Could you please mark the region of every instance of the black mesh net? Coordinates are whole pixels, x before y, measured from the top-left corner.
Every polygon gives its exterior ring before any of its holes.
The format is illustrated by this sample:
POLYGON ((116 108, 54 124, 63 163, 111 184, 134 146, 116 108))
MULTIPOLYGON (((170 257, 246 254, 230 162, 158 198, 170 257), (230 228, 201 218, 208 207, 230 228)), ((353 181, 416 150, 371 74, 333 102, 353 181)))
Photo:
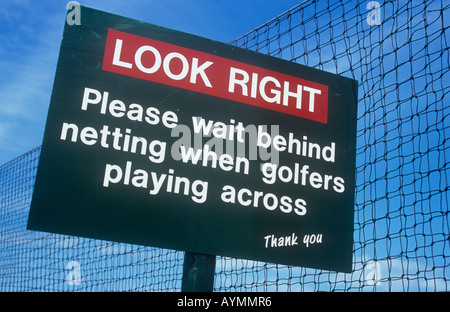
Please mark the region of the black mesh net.
MULTIPOLYGON (((450 228, 449 221, 450 141, 450 54, 448 41, 450 37, 450 4, 446 1, 336 1, 313 0, 304 2, 236 40, 232 44, 359 80, 358 123, 353 272, 348 274, 222 257, 217 257, 214 291, 448 291, 450 287, 450 228)), ((36 149, 0 167, 0 291, 178 291, 181 287, 184 252, 27 231, 26 224, 40 150, 36 149)))

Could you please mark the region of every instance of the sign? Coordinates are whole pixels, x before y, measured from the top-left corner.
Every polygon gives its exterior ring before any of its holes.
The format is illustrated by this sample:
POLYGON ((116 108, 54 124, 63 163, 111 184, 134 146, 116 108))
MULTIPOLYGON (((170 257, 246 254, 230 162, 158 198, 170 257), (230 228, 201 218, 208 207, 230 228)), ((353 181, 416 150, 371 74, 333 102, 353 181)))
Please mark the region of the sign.
POLYGON ((328 90, 327 86, 248 64, 162 42, 109 29, 107 39, 103 69, 120 74, 160 83, 256 106, 314 120, 325 123, 327 122, 328 96, 328 90), (150 65, 144 65, 146 61, 150 65))
POLYGON ((352 269, 357 84, 354 80, 218 42, 84 7, 80 8, 81 17, 77 23, 66 23, 54 83, 28 222, 28 229, 208 254, 347 272, 352 269))

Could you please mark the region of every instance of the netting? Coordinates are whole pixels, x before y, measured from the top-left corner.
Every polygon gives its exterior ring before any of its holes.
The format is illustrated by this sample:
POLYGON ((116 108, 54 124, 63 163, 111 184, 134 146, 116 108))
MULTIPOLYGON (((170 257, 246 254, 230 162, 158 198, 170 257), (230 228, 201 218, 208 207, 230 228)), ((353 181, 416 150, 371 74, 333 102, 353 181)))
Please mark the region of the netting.
MULTIPOLYGON (((448 291, 450 287, 450 231, 448 207, 449 203, 450 157, 450 73, 449 28, 450 4, 446 1, 338 1, 310 0, 303 3, 230 43, 235 45, 355 79, 359 81, 356 184, 353 271, 349 274, 222 257, 217 257, 214 291, 448 291)), ((0 291, 178 291, 181 287, 184 252, 27 231, 26 224, 40 150, 38 148, 0 167, 0 291)))

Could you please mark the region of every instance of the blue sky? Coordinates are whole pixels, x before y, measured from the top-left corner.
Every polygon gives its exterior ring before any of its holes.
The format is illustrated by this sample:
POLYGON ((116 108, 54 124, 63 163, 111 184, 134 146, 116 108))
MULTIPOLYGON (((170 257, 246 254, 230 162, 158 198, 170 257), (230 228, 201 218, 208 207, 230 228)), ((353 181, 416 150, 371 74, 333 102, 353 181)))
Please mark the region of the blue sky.
MULTIPOLYGON (((68 1, 57 0, 36 2, 31 0, 5 0, 0 6, 0 165, 28 151, 41 144, 57 61, 68 1)), ((300 1, 288 0, 275 1, 267 0, 151 0, 145 1, 139 0, 92 0, 77 1, 82 5, 166 27, 224 42, 230 42, 298 4, 300 1)))
MULTIPOLYGON (((377 260, 382 280, 378 290, 448 289, 448 226, 448 187, 445 183, 449 180, 449 127, 445 125, 449 115, 449 82, 448 17, 440 17, 441 9, 448 6, 448 0, 424 2, 385 1, 381 27, 371 26, 366 23, 367 1, 361 1, 359 7, 360 17, 346 20, 344 25, 340 16, 334 16, 333 27, 321 34, 323 43, 332 32, 337 37, 339 27, 357 33, 347 38, 352 58, 338 49, 339 65, 333 57, 331 48, 343 49, 347 46, 335 44, 322 47, 322 61, 314 50, 298 60, 331 71, 351 75, 350 67, 357 78, 366 76, 368 81, 361 81, 364 90, 372 92, 361 104, 358 163, 358 191, 355 215, 355 271, 352 276, 339 273, 336 277, 325 274, 313 275, 310 269, 269 267, 269 271, 251 271, 251 262, 236 259, 217 264, 218 271, 235 264, 229 272, 239 272, 243 268, 243 275, 224 274, 231 286, 235 279, 267 280, 268 284, 310 272, 313 280, 334 287, 327 279, 343 284, 337 289, 356 288, 373 273, 372 260, 377 260), (400 8, 403 14, 393 14, 392 10, 400 8), (383 55, 384 62, 379 61, 379 55, 383 55)), ((0 165, 41 144, 68 0, 60 1, 3 0, 0 7, 0 165)), ((301 1, 237 0, 178 0, 128 1, 107 0, 87 1, 79 0, 82 5, 225 42, 235 39, 294 6, 301 1)), ((135 256, 135 263, 142 263, 150 251, 121 244, 113 244, 89 241, 97 253, 119 255, 118 263, 126 263, 135 256)), ((74 251, 88 259, 93 253, 86 253, 85 239, 64 236, 60 241, 64 249, 74 246, 80 250, 68 250, 61 259, 67 260, 74 251)), ((299 277, 292 290, 314 287, 313 281, 301 284, 304 280, 299 277)), ((93 274, 106 274, 96 262, 90 269, 93 274)), ((76 258, 83 266, 83 279, 87 280, 89 275, 83 258, 76 258)), ((346 11, 351 11, 353 2, 345 2, 346 11)), ((341 4, 335 4, 332 13, 336 13, 341 4)), ((61 273, 63 282, 65 273, 65 262, 61 273)), ((315 35, 309 48, 314 47, 315 35)))

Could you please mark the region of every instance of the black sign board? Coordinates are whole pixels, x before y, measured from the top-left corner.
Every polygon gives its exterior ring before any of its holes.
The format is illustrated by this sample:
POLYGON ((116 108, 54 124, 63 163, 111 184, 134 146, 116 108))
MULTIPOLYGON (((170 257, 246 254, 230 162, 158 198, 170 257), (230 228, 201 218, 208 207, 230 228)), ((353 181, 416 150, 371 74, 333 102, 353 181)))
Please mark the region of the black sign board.
POLYGON ((354 80, 218 42, 88 8, 81 7, 78 23, 66 23, 60 52, 29 217, 28 229, 202 253, 347 272, 351 271, 353 242, 353 212, 354 200, 357 84, 354 80))

